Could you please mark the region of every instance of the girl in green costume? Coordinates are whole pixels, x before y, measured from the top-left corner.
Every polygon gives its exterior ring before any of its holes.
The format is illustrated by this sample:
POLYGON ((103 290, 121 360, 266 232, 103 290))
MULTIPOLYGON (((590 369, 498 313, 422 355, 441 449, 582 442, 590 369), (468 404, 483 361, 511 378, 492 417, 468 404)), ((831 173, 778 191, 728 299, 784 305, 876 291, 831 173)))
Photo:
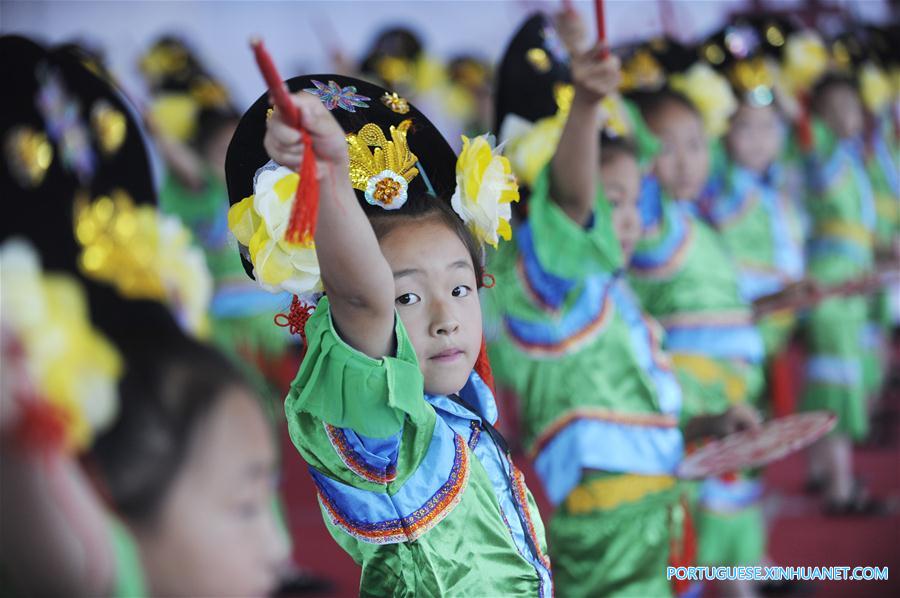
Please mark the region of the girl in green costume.
POLYGON ((1 195, 8 200, 2 237, 3 383, 0 393, 0 437, 3 443, 0 556, 11 595, 219 596, 228 595, 265 596, 274 588, 288 549, 270 509, 276 461, 273 436, 256 397, 225 357, 189 337, 179 326, 196 281, 207 274, 201 260, 189 260, 189 234, 178 222, 157 212, 149 166, 141 135, 120 95, 66 50, 48 51, 23 38, 2 37, 2 54, 17 57, 2 64, 2 79, 16 89, 0 123, 3 135, 23 127, 43 146, 46 162, 24 152, 20 162, 4 161, 0 176, 1 195), (90 114, 107 123, 115 127, 91 126, 90 114), (90 465, 88 477, 77 460, 80 455, 90 465), (115 261, 96 260, 98 251, 115 261))
MULTIPOLYGON (((635 151, 623 138, 599 140, 600 101, 618 85, 618 59, 598 60, 596 48, 571 60, 575 92, 552 164, 539 175, 528 199, 528 218, 516 225, 513 242, 502 247, 489 261, 498 285, 484 300, 498 331, 489 348, 499 382, 515 392, 520 401, 525 443, 550 500, 556 507, 548 529, 557 590, 561 596, 667 596, 673 592, 664 570, 674 557, 685 558, 681 525, 686 515, 679 503, 680 489, 673 475, 684 449, 680 424, 690 418, 679 385, 660 346, 661 330, 643 312, 620 272, 622 261, 633 249, 641 230, 636 205, 641 176, 635 151)), ((753 423, 753 414, 738 407, 726 416, 693 419, 686 429, 695 437, 753 423)), ((511 43, 500 72, 514 71, 513 63, 528 60, 515 49, 531 47, 547 23, 538 16, 527 21, 511 43)), ((541 88, 532 83, 528 92, 539 95, 541 88)))
MULTIPOLYGON (((860 276, 873 267, 872 241, 876 218, 872 186, 864 167, 862 142, 863 110, 858 93, 851 80, 835 75, 827 75, 814 89, 814 113, 809 208, 812 233, 808 248, 809 274, 824 285, 834 285, 860 276)), ((877 505, 853 479, 852 442, 864 438, 868 429, 863 361, 863 337, 869 313, 868 298, 861 296, 830 298, 811 310, 807 328, 807 339, 810 355, 807 363, 806 384, 802 405, 804 409, 829 409, 838 415, 838 425, 832 433, 813 447, 810 476, 825 483, 826 509, 835 514, 877 512, 877 505)))
POLYGON ((299 132, 287 125, 279 109, 267 120, 268 97, 262 96, 243 117, 228 153, 229 192, 234 205, 228 218, 258 281, 266 285, 305 284, 309 292, 295 301, 318 301, 305 326, 306 353, 284 406, 293 442, 310 467, 325 521, 334 539, 362 566, 361 595, 551 596, 553 586, 541 521, 534 502, 495 427, 497 413, 483 340, 477 288, 481 285, 481 243, 508 237, 509 203, 519 197, 506 160, 494 154, 486 138, 466 139, 459 160, 433 125, 403 97, 362 81, 336 75, 291 78, 287 83, 312 143, 304 148, 299 132), (319 180, 318 226, 291 244, 290 198, 304 182, 282 164, 300 164, 304 151, 314 151, 319 180))
MULTIPOLYGON (((736 40, 751 48, 760 46, 762 35, 752 27, 728 29, 730 45, 725 40, 725 33, 715 34, 704 46, 709 54, 712 48, 720 49, 724 58, 719 68, 729 79, 738 101, 737 108, 731 116, 722 143, 724 150, 723 159, 717 168, 715 192, 705 194, 699 207, 702 215, 716 230, 738 268, 741 294, 749 304, 770 295, 802 291, 804 272, 804 245, 803 216, 799 209, 802 189, 800 169, 787 157, 786 126, 778 100, 785 95, 777 88, 775 66, 761 53, 734 57, 728 47, 742 47, 736 40)), ((764 342, 767 359, 773 357, 783 348, 794 328, 795 318, 788 309, 763 316, 758 323, 764 342)))
MULTIPOLYGON (((749 306, 740 291, 738 275, 716 232, 698 217, 697 201, 709 179, 709 144, 701 115, 690 100, 671 90, 641 93, 635 96, 651 130, 663 145, 653 164, 654 177, 644 180, 640 202, 644 233, 630 262, 630 281, 646 310, 661 322, 666 331, 664 346, 671 355, 677 373, 684 384, 702 389, 701 413, 720 412, 733 404, 755 401, 761 388, 764 347, 749 306)), ((762 490, 760 482, 745 475, 708 479, 698 487, 698 562, 709 565, 748 565, 761 563, 765 548, 765 528, 759 503, 762 490)), ((694 66, 689 72, 685 87, 715 99, 717 91, 724 97, 710 104, 717 108, 731 94, 726 82, 717 79, 708 67, 694 66)), ((734 581, 730 591, 740 594, 752 592, 748 582, 734 581)))

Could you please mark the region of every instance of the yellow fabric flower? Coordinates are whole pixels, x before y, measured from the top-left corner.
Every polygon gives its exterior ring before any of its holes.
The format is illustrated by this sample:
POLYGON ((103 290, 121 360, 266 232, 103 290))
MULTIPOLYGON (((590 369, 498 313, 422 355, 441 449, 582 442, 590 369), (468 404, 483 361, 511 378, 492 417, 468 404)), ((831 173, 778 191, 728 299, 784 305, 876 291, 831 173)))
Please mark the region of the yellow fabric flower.
POLYGON ((727 130, 729 119, 738 106, 737 102, 730 86, 726 79, 715 71, 707 63, 696 63, 685 74, 672 75, 670 83, 673 89, 685 95, 696 106, 702 117, 707 134, 714 138, 721 136, 727 130))
POLYGON ((784 60, 783 67, 785 83, 794 94, 807 90, 814 84, 825 71, 828 65, 828 52, 825 45, 819 35, 812 31, 803 31, 790 35, 784 47, 784 60))
POLYGON ((511 229, 509 221, 511 217, 511 202, 519 200, 518 187, 508 159, 497 154, 486 136, 482 135, 472 139, 462 135, 463 147, 456 164, 456 189, 451 199, 451 206, 467 225, 477 240, 496 247, 500 238, 511 239, 511 229))
POLYGON ((504 121, 504 126, 500 137, 505 140, 503 153, 509 160, 514 173, 525 185, 532 186, 540 172, 552 158, 559 141, 567 117, 566 113, 559 112, 555 115, 543 118, 533 123, 515 115, 508 115, 504 121))
POLYGON ((177 217, 160 214, 158 226, 159 235, 158 266, 166 293, 167 301, 182 327, 201 339, 207 337, 210 331, 208 312, 213 293, 213 280, 208 268, 205 257, 201 249, 192 243, 191 233, 177 217))
POLYGON ((868 110, 874 114, 881 114, 891 101, 893 92, 891 83, 887 75, 882 69, 871 63, 866 63, 862 68, 859 75, 860 89, 861 96, 868 110))
POLYGON ((254 267, 254 276, 261 287, 271 292, 287 291, 301 297, 323 291, 315 246, 290 243, 284 240, 284 235, 289 223, 293 199, 300 177, 287 167, 279 166, 274 169, 263 170, 258 174, 254 187, 255 193, 230 208, 228 216, 229 227, 239 243, 248 247, 251 261, 254 267))
POLYGON ((153 122, 165 136, 182 141, 188 141, 193 137, 196 131, 196 124, 199 107, 195 99, 185 93, 172 93, 170 94, 163 94, 153 101, 150 108, 151 117, 153 122))
POLYGON ((80 451, 88 447, 94 435, 112 422, 117 412, 117 386, 122 370, 121 359, 113 346, 91 326, 83 290, 74 278, 64 275, 47 275, 42 273, 38 257, 32 246, 21 239, 12 239, 0 247, 0 275, 2 279, 2 322, 23 344, 28 376, 41 396, 64 411, 67 423, 65 440, 68 450, 80 451))

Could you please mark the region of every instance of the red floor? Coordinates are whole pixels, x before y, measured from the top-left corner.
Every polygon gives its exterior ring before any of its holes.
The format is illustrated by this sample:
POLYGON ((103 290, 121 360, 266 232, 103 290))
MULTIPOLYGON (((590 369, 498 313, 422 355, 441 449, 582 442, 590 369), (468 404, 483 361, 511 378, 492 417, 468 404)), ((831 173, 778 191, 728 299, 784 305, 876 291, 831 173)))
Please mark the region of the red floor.
MULTIPOLYGON (((890 576, 887 582, 814 582, 805 594, 824 598, 850 596, 900 596, 900 508, 888 517, 861 519, 839 519, 822 517, 816 499, 803 493, 802 487, 805 479, 805 463, 803 454, 797 454, 771 466, 766 473, 767 486, 766 511, 770 516, 770 553, 776 564, 802 566, 847 565, 889 566, 890 576)), ((286 441, 284 483, 289 523, 295 538, 295 556, 298 563, 318 576, 326 577, 334 583, 334 589, 328 596, 357 596, 359 569, 328 535, 315 498, 315 491, 305 464, 286 441)), ((858 473, 868 484, 876 496, 885 498, 900 506, 900 416, 900 393, 896 393, 886 401, 893 414, 890 443, 876 448, 859 448, 855 455, 858 473)), ((525 463, 521 463, 533 490, 537 486, 534 475, 525 463)), ((706 596, 715 596, 715 589, 711 587, 706 596)), ((547 503, 539 496, 542 511, 547 503)))

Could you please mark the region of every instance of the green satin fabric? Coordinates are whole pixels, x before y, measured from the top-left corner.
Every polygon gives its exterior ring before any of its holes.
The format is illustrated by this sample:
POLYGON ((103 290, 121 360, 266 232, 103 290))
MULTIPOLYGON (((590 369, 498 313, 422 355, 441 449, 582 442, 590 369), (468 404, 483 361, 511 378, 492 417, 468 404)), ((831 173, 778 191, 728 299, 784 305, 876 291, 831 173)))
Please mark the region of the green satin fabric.
POLYGON ((576 515, 567 512, 563 503, 549 521, 548 532, 557 593, 561 597, 663 597, 672 595, 671 583, 666 579, 672 533, 672 509, 678 498, 680 490, 678 485, 672 489, 648 495, 637 501, 621 505, 613 509, 576 515))
POLYGON ((115 584, 112 595, 115 598, 142 598, 149 595, 147 591, 138 547, 134 538, 124 524, 113 518, 109 518, 109 531, 115 558, 115 584))
MULTIPOLYGON (((488 270, 496 277, 496 285, 483 293, 484 314, 489 326, 489 353, 495 378, 499 384, 514 391, 520 402, 523 442, 527 450, 548 426, 572 410, 582 407, 596 407, 629 414, 659 414, 660 409, 655 386, 648 373, 641 368, 633 351, 629 328, 610 299, 608 320, 596 337, 575 349, 549 358, 535 357, 513 342, 501 324, 505 314, 530 322, 554 322, 566 316, 583 290, 583 279, 592 274, 611 272, 621 260, 620 250, 610 223, 608 203, 598 191, 593 227, 587 229, 574 223, 549 196, 549 172, 546 168, 536 181, 529 203, 533 247, 543 268, 550 273, 576 282, 560 309, 551 313, 537 304, 526 289, 517 267, 519 250, 514 239, 490 256, 488 270)), ((658 337, 662 338, 662 328, 657 326, 658 337)))
MULTIPOLYGON (((423 380, 412 345, 399 317, 395 320, 396 356, 373 359, 347 345, 334 329, 326 296, 306 325, 309 348, 284 405, 291 439, 305 460, 320 473, 359 489, 392 495, 415 473, 429 448, 437 414, 424 399, 423 380), (323 422, 375 438, 386 438, 402 430, 394 482, 383 484, 363 480, 343 463, 324 431, 323 422)), ((539 578, 533 566, 519 553, 505 523, 491 481, 481 463, 469 452, 469 479, 458 503, 437 525, 410 543, 374 544, 359 540, 333 525, 324 509, 322 513, 333 539, 363 568, 359 592, 364 596, 533 596, 539 593, 539 578)), ((542 552, 546 554, 543 525, 534 500, 528 493, 529 511, 542 552)))

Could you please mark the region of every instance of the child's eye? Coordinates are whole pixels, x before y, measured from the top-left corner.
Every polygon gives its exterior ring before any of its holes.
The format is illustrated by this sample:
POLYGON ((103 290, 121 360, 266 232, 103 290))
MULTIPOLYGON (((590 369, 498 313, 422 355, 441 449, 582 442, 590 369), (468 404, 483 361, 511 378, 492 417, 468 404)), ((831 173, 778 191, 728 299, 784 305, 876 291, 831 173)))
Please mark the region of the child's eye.
POLYGON ((417 303, 421 300, 420 297, 413 293, 406 293, 396 298, 397 303, 404 306, 411 305, 417 303))
POLYGON ((460 285, 453 289, 452 294, 455 297, 463 297, 468 296, 471 291, 470 287, 464 285, 460 285))

